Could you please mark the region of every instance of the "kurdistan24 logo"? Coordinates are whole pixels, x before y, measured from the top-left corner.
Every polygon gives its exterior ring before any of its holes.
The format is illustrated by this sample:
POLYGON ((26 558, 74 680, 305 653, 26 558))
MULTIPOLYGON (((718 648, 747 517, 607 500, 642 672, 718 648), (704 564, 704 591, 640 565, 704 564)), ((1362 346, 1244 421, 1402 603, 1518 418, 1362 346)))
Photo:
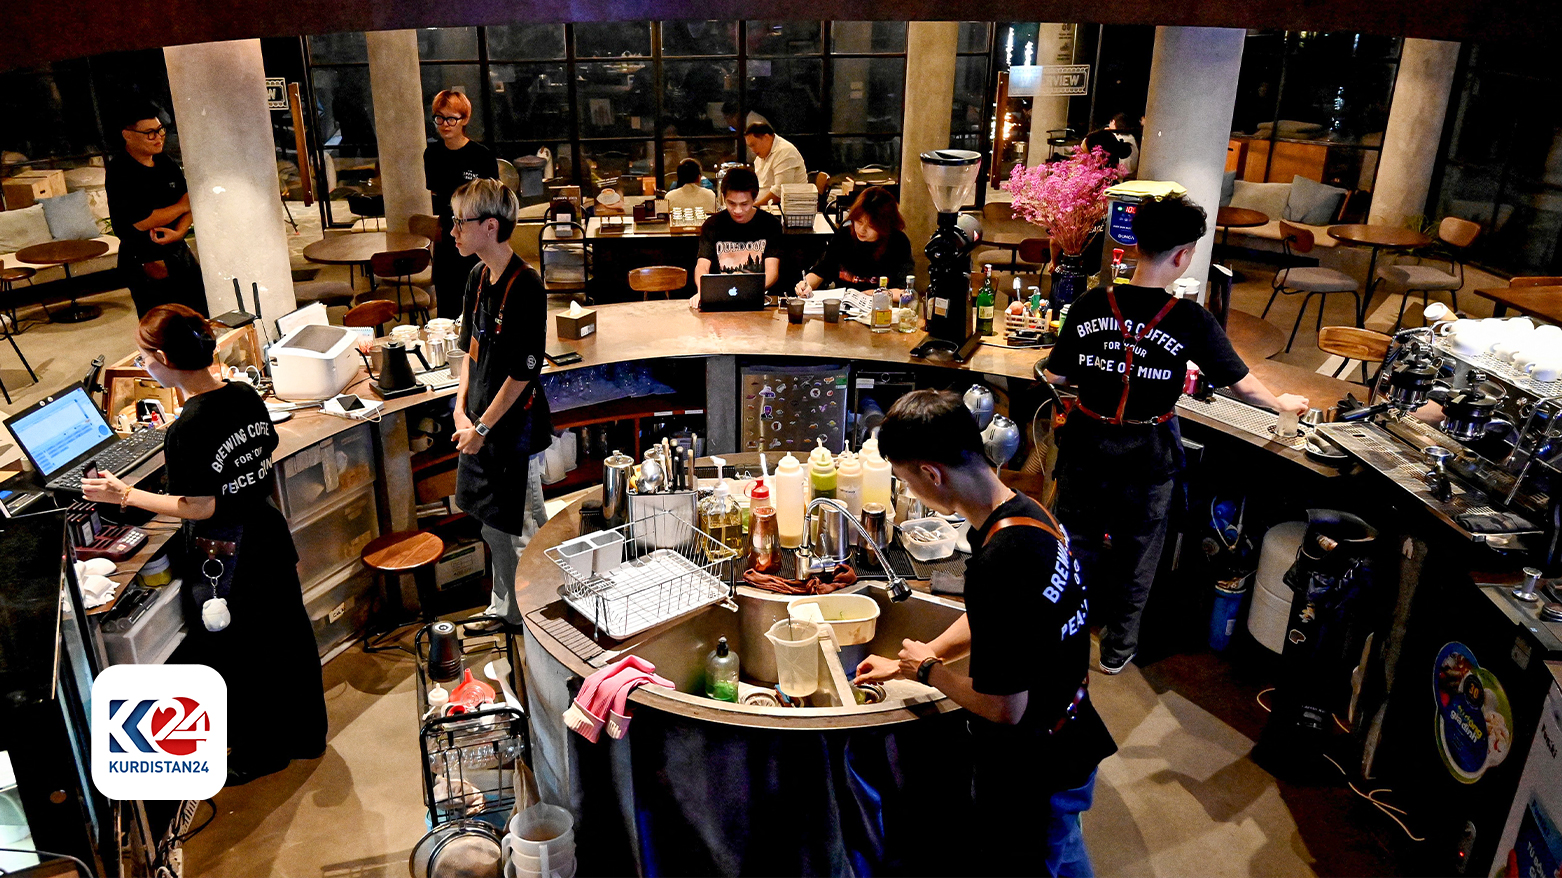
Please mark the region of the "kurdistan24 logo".
POLYGON ((110 700, 110 753, 166 754, 172 756, 189 756, 195 753, 197 746, 209 736, 211 729, 210 715, 196 700, 183 696, 159 701, 146 698, 138 701, 110 700))
POLYGON ((116 665, 105 669, 92 684, 92 781, 103 795, 117 800, 171 800, 211 798, 223 787, 227 772, 228 720, 228 691, 222 677, 205 665, 116 665))

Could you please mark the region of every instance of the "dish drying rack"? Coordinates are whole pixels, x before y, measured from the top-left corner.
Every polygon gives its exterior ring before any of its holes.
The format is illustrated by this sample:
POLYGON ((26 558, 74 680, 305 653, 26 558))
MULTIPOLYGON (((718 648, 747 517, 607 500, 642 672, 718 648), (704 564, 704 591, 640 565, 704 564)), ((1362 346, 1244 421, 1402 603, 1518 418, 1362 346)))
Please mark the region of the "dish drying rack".
POLYGON ((566 575, 560 592, 566 603, 593 624, 595 634, 619 641, 676 618, 720 602, 734 612, 738 552, 693 525, 685 517, 667 510, 656 510, 606 532, 622 536, 623 559, 604 570, 599 560, 591 570, 575 563, 553 546, 544 552, 566 575))

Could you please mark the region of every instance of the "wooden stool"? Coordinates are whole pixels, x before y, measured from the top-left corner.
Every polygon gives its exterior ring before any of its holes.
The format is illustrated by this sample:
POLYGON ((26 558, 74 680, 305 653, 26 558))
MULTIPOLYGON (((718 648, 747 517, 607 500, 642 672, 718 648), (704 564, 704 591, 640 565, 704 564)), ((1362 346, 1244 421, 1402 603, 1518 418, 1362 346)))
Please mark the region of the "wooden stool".
POLYGON ((629 270, 627 275, 628 285, 634 290, 642 293, 642 301, 647 300, 649 292, 659 291, 665 293, 667 298, 671 299, 671 292, 681 290, 688 284, 688 272, 684 268, 672 266, 653 266, 629 270))
MULTIPOLYGON (((370 542, 362 551, 362 559, 366 566, 379 573, 401 575, 410 574, 414 576, 424 622, 431 622, 436 618, 433 602, 436 593, 435 566, 444 554, 445 542, 439 537, 426 531, 405 531, 382 536, 370 542)), ((387 595, 396 594, 396 604, 400 604, 400 588, 392 588, 393 577, 386 576, 387 595)))
MULTIPOLYGON (((14 284, 25 279, 31 287, 32 279, 36 274, 35 268, 17 266, 0 269, 0 290, 8 294, 14 291, 14 284)), ((7 295, 5 302, 0 307, 6 311, 11 319, 11 331, 20 331, 17 322, 15 302, 7 295)))

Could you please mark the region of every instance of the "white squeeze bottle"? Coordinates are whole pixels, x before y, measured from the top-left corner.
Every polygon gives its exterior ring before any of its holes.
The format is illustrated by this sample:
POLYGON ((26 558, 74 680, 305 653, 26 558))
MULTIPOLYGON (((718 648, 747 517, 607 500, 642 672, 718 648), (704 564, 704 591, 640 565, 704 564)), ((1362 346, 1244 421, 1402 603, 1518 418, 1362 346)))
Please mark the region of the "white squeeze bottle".
POLYGON ((773 501, 775 506, 778 538, 779 545, 783 548, 797 549, 802 545, 804 510, 803 489, 803 475, 801 463, 789 452, 778 462, 773 479, 774 485, 773 501))
POLYGON ((863 483, 861 500, 862 504, 881 503, 886 510, 892 509, 891 498, 891 468, 875 448, 865 449, 861 456, 861 463, 863 475, 863 483))
POLYGON ((846 504, 854 521, 860 520, 862 503, 863 473, 861 463, 853 453, 845 452, 837 467, 836 477, 837 483, 835 498, 846 504))

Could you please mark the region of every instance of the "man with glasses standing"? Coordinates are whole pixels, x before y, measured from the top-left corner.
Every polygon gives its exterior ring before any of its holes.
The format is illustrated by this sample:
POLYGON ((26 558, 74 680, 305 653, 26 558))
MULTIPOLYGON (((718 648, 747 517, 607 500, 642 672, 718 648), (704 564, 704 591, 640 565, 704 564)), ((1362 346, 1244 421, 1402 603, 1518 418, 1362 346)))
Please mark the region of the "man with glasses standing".
POLYGON ((438 93, 432 101, 432 119, 441 140, 426 147, 424 158, 426 185, 433 197, 433 208, 441 223, 442 235, 433 252, 433 276, 438 316, 453 319, 461 312, 468 277, 478 260, 476 256, 464 257, 459 253, 453 237, 451 198, 456 189, 475 179, 498 179, 497 160, 489 148, 466 137, 466 129, 471 117, 472 103, 462 92, 447 89, 438 93))
POLYGON ((193 222, 186 182, 181 167, 164 153, 167 131, 155 108, 145 103, 128 108, 120 117, 124 150, 109 158, 105 180, 114 235, 120 239, 118 265, 140 316, 160 304, 183 304, 206 316, 209 311, 198 264, 184 240, 193 222))

